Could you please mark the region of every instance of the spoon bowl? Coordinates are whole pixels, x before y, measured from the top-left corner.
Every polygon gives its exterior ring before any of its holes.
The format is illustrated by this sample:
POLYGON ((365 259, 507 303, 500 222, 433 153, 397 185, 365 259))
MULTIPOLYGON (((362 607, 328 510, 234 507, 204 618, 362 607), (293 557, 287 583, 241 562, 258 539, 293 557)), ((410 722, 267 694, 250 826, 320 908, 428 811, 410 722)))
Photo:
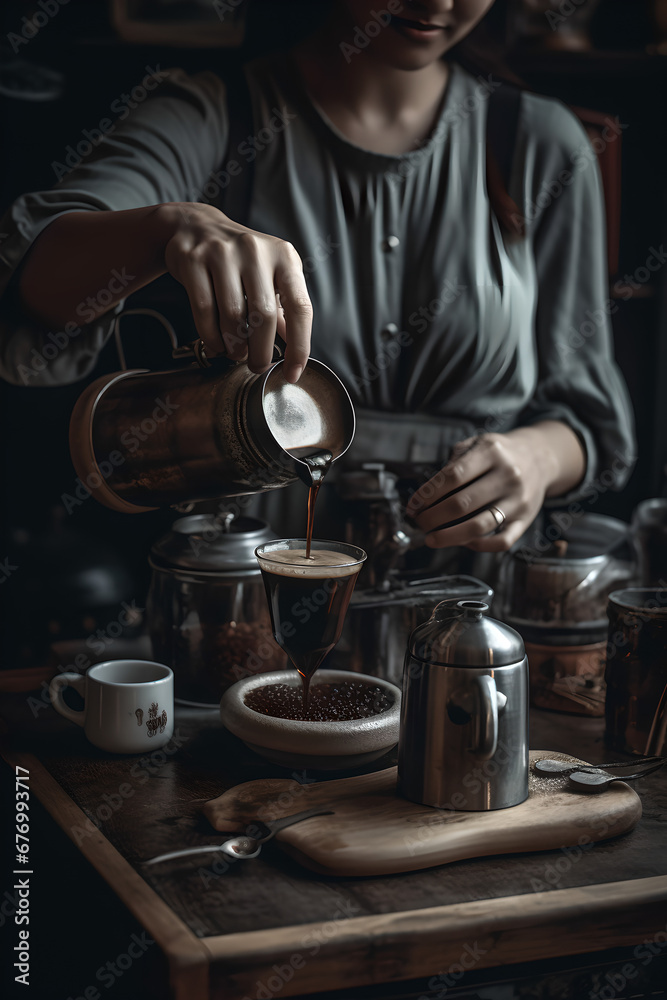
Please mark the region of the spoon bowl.
POLYGON ((208 845, 184 849, 160 855, 145 861, 145 866, 196 854, 214 853, 221 852, 236 860, 247 860, 255 858, 260 854, 262 845, 273 838, 279 831, 297 823, 302 822, 315 816, 326 815, 331 815, 334 811, 324 808, 313 808, 275 821, 271 823, 258 823, 250 828, 257 831, 259 836, 255 837, 243 834, 235 835, 219 845, 208 845))
POLYGON ((583 771, 577 770, 568 776, 568 780, 571 787, 587 793, 598 793, 607 789, 612 782, 619 781, 628 781, 643 777, 662 767, 666 761, 662 760, 633 774, 621 775, 609 775, 602 772, 583 771))

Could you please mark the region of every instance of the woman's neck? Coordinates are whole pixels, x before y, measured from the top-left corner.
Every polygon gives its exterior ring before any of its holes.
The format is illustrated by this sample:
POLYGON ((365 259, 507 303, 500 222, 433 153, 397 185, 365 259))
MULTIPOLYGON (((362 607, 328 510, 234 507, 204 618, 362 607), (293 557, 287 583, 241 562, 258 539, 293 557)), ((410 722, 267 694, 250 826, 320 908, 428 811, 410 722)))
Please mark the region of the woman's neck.
POLYGON ((449 75, 449 67, 442 59, 416 70, 405 70, 390 66, 375 59, 370 48, 345 56, 335 40, 342 36, 330 23, 326 28, 295 49, 294 54, 304 84, 310 96, 342 134, 355 144, 372 151, 388 154, 399 154, 418 147, 434 129, 449 75))

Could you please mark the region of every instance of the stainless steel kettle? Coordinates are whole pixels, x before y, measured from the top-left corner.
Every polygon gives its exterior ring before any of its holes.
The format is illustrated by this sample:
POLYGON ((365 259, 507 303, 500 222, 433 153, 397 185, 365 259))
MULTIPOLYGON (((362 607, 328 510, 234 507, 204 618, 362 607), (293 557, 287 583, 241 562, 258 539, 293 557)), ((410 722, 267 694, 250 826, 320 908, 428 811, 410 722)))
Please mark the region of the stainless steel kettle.
POLYGON ((411 634, 405 659, 399 747, 398 792, 413 801, 443 809, 474 811, 502 809, 519 804, 528 797, 528 664, 522 639, 512 628, 485 615, 489 608, 484 602, 447 600, 437 605, 430 619, 411 634))

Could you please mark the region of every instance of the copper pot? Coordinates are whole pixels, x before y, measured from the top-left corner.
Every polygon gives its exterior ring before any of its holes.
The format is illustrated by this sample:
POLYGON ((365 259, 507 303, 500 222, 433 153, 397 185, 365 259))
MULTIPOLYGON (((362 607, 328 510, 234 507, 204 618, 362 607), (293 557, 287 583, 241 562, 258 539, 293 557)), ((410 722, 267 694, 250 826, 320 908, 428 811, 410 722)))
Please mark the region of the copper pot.
POLYGON ((309 468, 300 457, 324 448, 336 459, 346 452, 354 437, 355 419, 351 399, 339 378, 325 365, 310 358, 296 386, 284 379, 282 360, 261 375, 253 374, 246 364, 217 358, 213 365, 158 372, 131 370, 104 376, 86 388, 75 405, 70 424, 71 458, 83 486, 105 505, 116 510, 131 513, 213 499, 257 493, 285 486, 300 478, 310 484, 309 468))

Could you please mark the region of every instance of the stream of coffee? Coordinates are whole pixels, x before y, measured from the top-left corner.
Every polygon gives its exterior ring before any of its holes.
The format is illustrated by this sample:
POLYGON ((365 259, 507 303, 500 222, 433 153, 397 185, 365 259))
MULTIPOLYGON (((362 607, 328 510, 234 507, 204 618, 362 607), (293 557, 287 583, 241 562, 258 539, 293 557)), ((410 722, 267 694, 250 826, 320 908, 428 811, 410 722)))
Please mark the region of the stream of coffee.
POLYGON ((310 558, 310 554, 313 532, 315 507, 318 494, 321 486, 333 460, 332 453, 326 450, 320 450, 302 459, 310 471, 311 481, 308 496, 307 509, 306 558, 310 558))
MULTIPOLYGON (((315 561, 311 553, 311 549, 314 524, 315 505, 319 491, 333 460, 333 454, 327 449, 298 448, 290 451, 293 457, 299 459, 307 466, 310 476, 307 505, 307 523, 305 559, 315 561)), ((310 677, 323 657, 319 649, 314 662, 308 669, 303 669, 297 665, 298 671, 301 677, 303 686, 303 713, 307 713, 310 677)), ((343 617, 349 601, 349 594, 344 606, 343 617)), ((271 596, 267 589, 270 605, 271 596)))
POLYGON ((306 465, 310 474, 310 482, 307 505, 306 557, 310 557, 314 521, 315 505, 320 488, 333 461, 333 456, 331 452, 325 449, 312 450, 312 449, 293 449, 290 453, 306 465), (302 454, 305 450, 308 454, 302 454))

